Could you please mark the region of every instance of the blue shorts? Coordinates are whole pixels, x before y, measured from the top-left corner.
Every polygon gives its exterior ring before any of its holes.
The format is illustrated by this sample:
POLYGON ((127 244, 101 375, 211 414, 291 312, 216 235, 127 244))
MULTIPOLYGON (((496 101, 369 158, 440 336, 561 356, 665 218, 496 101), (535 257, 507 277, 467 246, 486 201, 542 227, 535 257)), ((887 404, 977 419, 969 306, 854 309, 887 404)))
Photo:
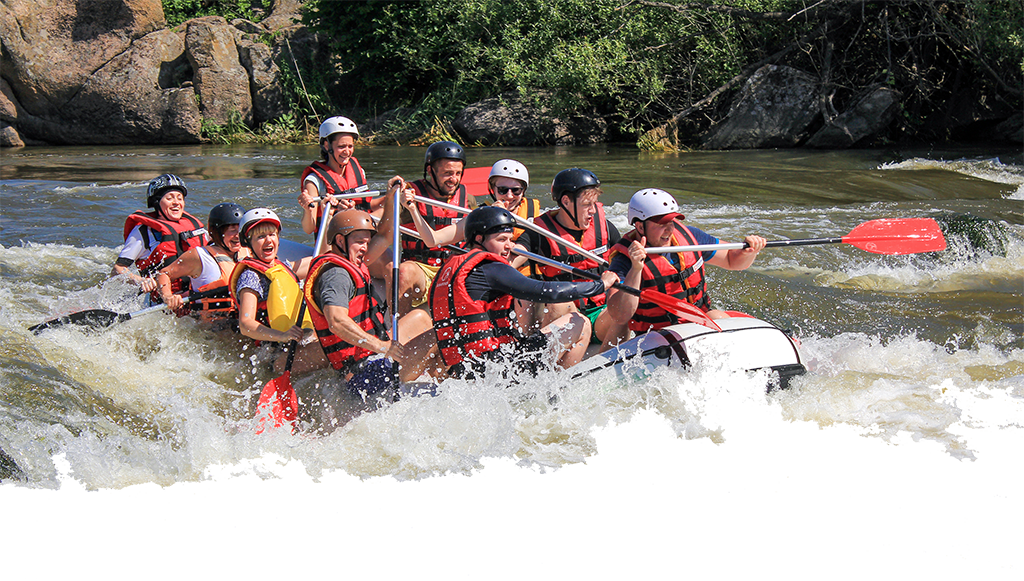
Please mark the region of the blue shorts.
POLYGON ((347 386, 351 394, 356 397, 362 397, 373 396, 386 389, 398 387, 394 382, 393 362, 384 356, 372 359, 367 359, 360 363, 352 370, 353 376, 347 381, 347 386))

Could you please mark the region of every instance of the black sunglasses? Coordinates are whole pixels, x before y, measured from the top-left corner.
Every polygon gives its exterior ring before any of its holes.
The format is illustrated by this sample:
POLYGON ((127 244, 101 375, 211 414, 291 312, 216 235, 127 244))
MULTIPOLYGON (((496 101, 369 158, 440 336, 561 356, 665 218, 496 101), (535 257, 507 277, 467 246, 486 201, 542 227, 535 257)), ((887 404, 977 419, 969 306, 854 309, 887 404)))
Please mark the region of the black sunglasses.
POLYGON ((498 194, 503 195, 511 192, 513 196, 514 195, 520 195, 525 192, 525 188, 519 187, 512 187, 496 186, 495 189, 498 194))

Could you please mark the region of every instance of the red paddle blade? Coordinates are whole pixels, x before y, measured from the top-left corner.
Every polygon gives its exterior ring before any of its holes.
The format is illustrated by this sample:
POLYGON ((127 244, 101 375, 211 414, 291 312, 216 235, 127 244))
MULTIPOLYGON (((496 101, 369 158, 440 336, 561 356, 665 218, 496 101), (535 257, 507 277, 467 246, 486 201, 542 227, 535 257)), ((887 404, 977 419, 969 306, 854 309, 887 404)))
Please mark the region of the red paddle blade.
POLYGON ((477 197, 484 197, 488 196, 488 180, 491 168, 489 167, 477 167, 475 168, 468 168, 464 170, 461 180, 461 184, 465 186, 468 194, 477 197))
POLYGON ((641 299, 648 302, 654 303, 683 320, 708 327, 717 331, 721 331, 720 327, 702 311, 698 308, 689 303, 653 289, 646 289, 641 291, 641 299))
POLYGON ((896 255, 942 251, 946 249, 946 241, 937 222, 929 218, 910 218, 908 219, 880 219, 863 223, 855 228, 846 236, 842 237, 842 241, 866 251, 879 254, 896 255))
POLYGON ((258 402, 256 415, 259 421, 256 431, 257 435, 270 428, 278 428, 287 423, 294 423, 297 419, 297 395, 290 381, 290 370, 286 370, 282 375, 268 382, 262 391, 258 402))

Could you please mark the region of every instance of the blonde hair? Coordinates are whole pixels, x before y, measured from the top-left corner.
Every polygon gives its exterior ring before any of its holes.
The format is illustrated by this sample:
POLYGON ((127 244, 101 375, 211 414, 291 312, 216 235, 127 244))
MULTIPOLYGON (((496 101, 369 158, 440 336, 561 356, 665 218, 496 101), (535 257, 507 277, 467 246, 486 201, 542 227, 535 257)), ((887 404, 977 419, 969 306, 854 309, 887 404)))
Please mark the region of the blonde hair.
POLYGON ((271 232, 279 232, 279 228, 273 224, 268 222, 264 222, 256 225, 248 231, 247 236, 250 243, 258 237, 271 232))

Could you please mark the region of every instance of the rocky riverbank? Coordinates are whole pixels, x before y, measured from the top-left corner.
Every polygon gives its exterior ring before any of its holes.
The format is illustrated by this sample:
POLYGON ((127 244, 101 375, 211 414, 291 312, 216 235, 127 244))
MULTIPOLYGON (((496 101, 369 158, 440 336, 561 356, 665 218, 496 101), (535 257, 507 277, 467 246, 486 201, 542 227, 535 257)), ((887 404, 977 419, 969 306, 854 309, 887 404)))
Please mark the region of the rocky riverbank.
MULTIPOLYGON (((160 0, 5 0, 1 7, 3 57, 0 87, 0 145, 7 147, 38 144, 185 144, 202 142, 204 127, 238 124, 253 128, 290 112, 282 68, 323 60, 324 47, 317 35, 299 23, 302 0, 276 0, 269 16, 260 23, 209 16, 168 28, 160 0)), ((821 105, 822 84, 814 75, 786 66, 764 65, 745 78, 728 98, 728 115, 710 126, 692 127, 685 110, 641 137, 639 145, 647 149, 679 149, 692 146, 713 149, 789 147, 844 148, 870 142, 900 112, 900 92, 883 85, 868 87, 845 111, 831 111, 821 105)), ((535 101, 527 102, 515 94, 506 94, 468 105, 451 121, 451 129, 464 143, 490 145, 586 144, 610 141, 609 124, 597 110, 562 119, 535 101)), ((1023 114, 1005 107, 969 106, 954 123, 984 131, 988 139, 1024 143, 1023 114)), ((369 136, 400 111, 390 111, 377 118, 367 118, 338 104, 333 112, 353 116, 369 136)))

